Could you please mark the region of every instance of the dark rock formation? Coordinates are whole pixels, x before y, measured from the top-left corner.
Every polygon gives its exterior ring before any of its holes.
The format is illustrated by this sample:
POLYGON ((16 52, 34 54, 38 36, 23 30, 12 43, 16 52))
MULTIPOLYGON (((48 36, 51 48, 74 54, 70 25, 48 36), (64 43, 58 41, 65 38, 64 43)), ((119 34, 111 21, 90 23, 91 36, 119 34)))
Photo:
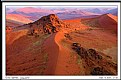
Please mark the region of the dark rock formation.
POLYGON ((106 57, 105 59, 105 56, 108 57, 105 55, 104 57, 103 53, 101 53, 97 51, 94 49, 87 49, 83 47, 78 43, 72 43, 72 48, 76 53, 77 51, 77 53, 81 58, 84 62, 85 64, 83 65, 87 67, 84 68, 87 68, 88 72, 87 70, 87 74, 96 75, 112 75, 116 74, 117 70, 117 64, 116 64, 110 60, 109 61, 106 57), (97 66, 99 67, 94 67, 97 66))
POLYGON ((45 33, 49 34, 58 32, 61 28, 66 26, 66 24, 58 18, 59 17, 54 14, 49 14, 51 15, 44 16, 42 17, 38 20, 33 23, 31 23, 29 24, 31 29, 36 29, 36 30, 40 31, 40 29, 43 33, 45 33), (39 30, 38 30, 38 29, 39 29, 39 30))
POLYGON ((97 67, 93 68, 93 69, 90 74, 95 75, 111 75, 113 74, 107 71, 102 67, 97 67))
POLYGON ((12 27, 6 26, 6 31, 7 33, 11 31, 12 31, 12 27))

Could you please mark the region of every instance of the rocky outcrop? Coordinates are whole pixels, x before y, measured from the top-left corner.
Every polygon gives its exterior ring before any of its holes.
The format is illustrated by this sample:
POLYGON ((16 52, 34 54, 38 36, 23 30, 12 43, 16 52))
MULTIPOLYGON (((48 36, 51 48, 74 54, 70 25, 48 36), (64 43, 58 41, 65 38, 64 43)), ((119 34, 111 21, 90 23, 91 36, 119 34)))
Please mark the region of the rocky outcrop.
POLYGON ((51 15, 44 16, 42 17, 38 20, 33 23, 30 23, 29 26, 31 29, 32 32, 33 30, 36 31, 47 34, 56 33, 57 32, 63 27, 67 26, 64 22, 59 19, 58 16, 57 16, 54 14, 49 14, 51 15))
POLYGON ((112 75, 114 73, 111 73, 106 70, 102 67, 96 67, 94 68, 93 68, 90 74, 93 75, 112 75))
POLYGON ((84 66, 85 64, 87 71, 88 69, 87 74, 96 75, 112 75, 116 74, 117 70, 117 64, 116 64, 112 61, 107 59, 107 56, 102 53, 99 52, 94 49, 87 49, 83 47, 78 43, 72 43, 72 48, 76 53, 77 51, 77 53, 84 62, 85 63, 84 66), (96 66, 98 67, 95 67, 96 66))

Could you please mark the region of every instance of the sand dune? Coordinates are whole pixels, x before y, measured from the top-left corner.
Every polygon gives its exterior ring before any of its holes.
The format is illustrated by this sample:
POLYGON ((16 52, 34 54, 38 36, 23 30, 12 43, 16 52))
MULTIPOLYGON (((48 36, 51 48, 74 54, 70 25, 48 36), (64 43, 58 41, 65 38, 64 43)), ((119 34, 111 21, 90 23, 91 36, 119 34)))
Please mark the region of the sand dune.
POLYGON ((7 37, 6 38, 6 42, 7 44, 11 44, 16 40, 20 38, 22 36, 26 35, 28 30, 21 30, 23 31, 13 32, 11 33, 6 35, 7 37), (13 37, 13 35, 14 35, 14 36, 13 37))
POLYGON ((17 14, 7 14, 6 17, 6 19, 15 21, 20 22, 25 24, 28 23, 32 22, 33 21, 29 19, 24 16, 17 14))
POLYGON ((103 16, 99 18, 99 22, 100 26, 105 28, 114 29, 116 32, 117 28, 117 17, 114 16, 110 14, 106 14, 108 15, 103 15, 103 16))
MULTIPOLYGON (((80 73, 80 69, 81 71, 83 69, 81 65, 80 67, 77 63, 78 55, 77 54, 73 54, 75 53, 71 50, 70 46, 69 48, 66 46, 66 43, 64 43, 63 42, 64 38, 65 40, 64 33, 68 33, 65 31, 61 31, 57 33, 55 37, 55 41, 59 47, 59 51, 57 63, 55 71, 56 76, 57 75, 75 75, 73 74, 77 75, 75 74, 79 75, 78 74, 84 74, 84 71, 83 71, 80 73), (65 47, 64 45, 64 44, 65 44, 65 47)), ((68 44, 70 45, 72 43, 68 44)))
MULTIPOLYGON (((117 45, 117 36, 111 33, 107 33, 107 32, 98 27, 97 28, 93 28, 90 26, 83 24, 82 23, 80 18, 76 19, 67 20, 61 21, 57 17, 55 17, 53 13, 53 18, 50 18, 50 16, 45 16, 41 19, 36 21, 31 24, 23 25, 22 27, 29 27, 26 29, 22 28, 21 30, 14 31, 7 34, 6 38, 7 48, 7 73, 8 75, 17 74, 22 74, 29 75, 27 74, 33 75, 31 74, 48 75, 91 75, 91 73, 92 69, 96 66, 98 66, 102 67, 102 65, 98 64, 98 59, 89 59, 92 57, 87 56, 87 61, 86 58, 82 58, 77 52, 72 49, 72 44, 75 42, 80 43, 82 47, 83 47, 88 50, 88 49, 92 48, 96 50, 98 52, 100 52, 99 54, 103 54, 104 60, 100 60, 101 62, 104 61, 104 63, 108 59, 106 55, 106 54, 101 53, 103 52, 108 52, 109 57, 111 58, 109 54, 109 53, 113 51, 113 55, 115 54, 116 57, 117 53, 113 50, 116 50, 116 48, 111 49, 111 50, 107 48, 116 47, 117 45), (108 50, 106 51, 103 50, 108 50)), ((116 18, 109 14, 109 15, 106 14, 95 18, 97 21, 97 18, 99 22, 102 27, 109 27, 113 30, 115 26, 116 21, 116 18), (106 21, 107 23, 104 22, 106 21), (114 22, 112 23, 109 22, 114 22)), ((109 69, 113 71, 115 75, 116 73, 117 68, 113 67, 116 69, 109 69)), ((87 19, 90 21, 95 20, 94 19, 90 18, 92 19, 87 19)), ((107 69, 107 66, 110 66, 110 65, 105 64, 108 65, 104 68, 107 69)), ((113 64, 115 65, 117 66, 117 64, 113 64)))
POLYGON ((19 26, 23 25, 24 24, 16 21, 6 19, 6 26, 9 26, 13 28, 19 26))

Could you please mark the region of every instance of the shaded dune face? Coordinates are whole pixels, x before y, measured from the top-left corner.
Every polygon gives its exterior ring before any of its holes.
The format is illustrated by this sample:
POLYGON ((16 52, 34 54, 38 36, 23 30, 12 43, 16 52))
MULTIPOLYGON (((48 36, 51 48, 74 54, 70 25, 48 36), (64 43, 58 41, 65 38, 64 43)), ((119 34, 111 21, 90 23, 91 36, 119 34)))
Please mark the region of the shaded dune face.
POLYGON ((99 25, 104 28, 111 29, 113 29, 116 33, 117 31, 117 17, 110 14, 106 14, 108 15, 105 15, 101 17, 100 17, 99 21, 99 25))
MULTIPOLYGON (((103 28, 106 30, 110 29, 113 30, 117 30, 116 21, 116 17, 112 16, 113 15, 108 14, 93 18, 84 19, 78 18, 79 19, 64 20, 60 20, 57 15, 53 14, 49 14, 51 15, 44 16, 38 20, 34 22, 23 25, 18 27, 14 30, 11 30, 11 32, 7 33, 6 38, 6 70, 7 75, 101 75, 99 74, 106 75, 116 75, 117 73, 117 62, 115 62, 109 54, 104 53, 103 50, 107 50, 109 48, 118 46, 117 45, 117 36, 116 36, 110 32, 107 32, 101 29, 103 28), (100 25, 99 27, 95 27, 95 28, 89 25, 83 23, 83 21, 87 21, 86 23, 91 24, 95 22, 95 20, 98 20, 98 25, 100 25), (75 47, 80 48, 82 49, 79 50, 73 50, 76 48, 72 48, 72 43, 79 43, 80 45, 75 47), (96 51, 87 51, 90 49, 94 49, 96 51), (96 53, 99 55, 98 57, 94 54, 92 53, 96 53), (89 52, 87 57, 87 52, 89 52)), ((113 52, 114 54, 118 54, 114 51, 113 52)))
POLYGON ((111 14, 103 14, 103 15, 93 18, 81 19, 82 23, 89 26, 96 28, 102 28, 102 29, 110 31, 112 33, 118 34, 117 33, 117 20, 118 20, 117 16, 115 16, 111 14))

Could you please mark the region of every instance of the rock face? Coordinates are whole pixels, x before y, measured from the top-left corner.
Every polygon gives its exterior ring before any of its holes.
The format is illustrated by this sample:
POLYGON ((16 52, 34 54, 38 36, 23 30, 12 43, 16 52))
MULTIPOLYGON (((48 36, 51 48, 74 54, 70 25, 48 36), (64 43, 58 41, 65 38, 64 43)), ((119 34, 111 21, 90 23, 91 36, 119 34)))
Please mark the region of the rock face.
POLYGON ((49 14, 51 15, 44 16, 42 17, 38 20, 33 23, 30 23, 29 25, 33 32, 33 28, 35 32, 36 31, 37 33, 37 31, 40 32, 49 34, 57 32, 62 28, 60 27, 65 27, 66 26, 64 22, 63 22, 58 18, 59 17, 54 14, 49 14))

